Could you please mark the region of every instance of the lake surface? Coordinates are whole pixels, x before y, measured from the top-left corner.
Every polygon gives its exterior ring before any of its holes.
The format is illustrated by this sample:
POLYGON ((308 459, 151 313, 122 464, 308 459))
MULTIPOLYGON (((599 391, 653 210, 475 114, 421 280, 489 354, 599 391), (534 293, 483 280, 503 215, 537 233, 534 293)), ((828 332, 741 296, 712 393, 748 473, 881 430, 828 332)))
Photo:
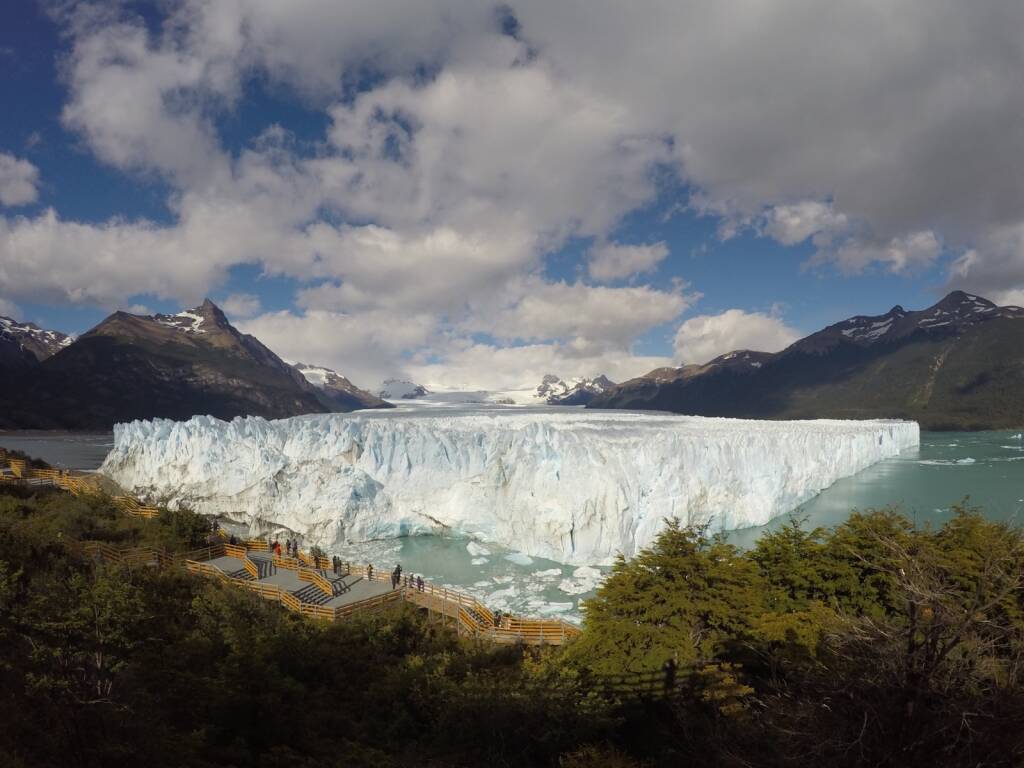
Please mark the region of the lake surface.
POLYGON ((113 433, 74 433, 47 431, 0 431, 0 447, 22 451, 35 458, 41 458, 56 467, 82 471, 97 470, 113 446, 113 433))
MULTIPOLYGON (((968 496, 990 519, 1024 521, 1024 438, 1019 432, 980 432, 976 433, 922 433, 921 447, 877 464, 852 477, 840 480, 793 513, 807 519, 806 525, 828 527, 841 523, 851 511, 896 505, 919 525, 939 525, 952 515, 951 507, 968 496)), ((571 619, 579 618, 579 602, 591 594, 604 569, 574 567, 518 554, 490 544, 484 545, 440 537, 423 536, 353 545, 337 553, 346 559, 389 567, 399 561, 407 573, 421 574, 430 581, 471 592, 493 608, 531 614, 563 615, 571 619)), ((44 432, 0 432, 0 446, 21 450, 61 467, 83 470, 97 469, 113 443, 112 434, 79 434, 44 432)), ((785 526, 790 516, 784 515, 765 526, 730 532, 729 539, 740 546, 749 547, 763 531, 785 526)))

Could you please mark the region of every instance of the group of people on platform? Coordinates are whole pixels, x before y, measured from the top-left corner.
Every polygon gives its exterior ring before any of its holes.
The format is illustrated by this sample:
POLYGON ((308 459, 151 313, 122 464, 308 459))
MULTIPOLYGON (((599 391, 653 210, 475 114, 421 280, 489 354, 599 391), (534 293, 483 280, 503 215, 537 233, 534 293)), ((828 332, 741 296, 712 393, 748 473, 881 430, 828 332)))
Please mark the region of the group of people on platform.
MULTIPOLYGON (((414 576, 406 574, 403 581, 403 570, 401 564, 397 564, 391 575, 391 588, 395 589, 401 586, 421 592, 425 592, 425 583, 421 575, 414 576)), ((299 550, 298 541, 287 538, 285 544, 284 551, 287 557, 299 558, 299 550)), ((337 556, 332 556, 332 569, 335 576, 341 575, 342 570, 348 571, 348 565, 337 556)), ((275 539, 271 542, 268 538, 268 549, 277 558, 282 557, 282 547, 279 540, 275 539)), ((374 567, 369 562, 366 567, 367 580, 373 580, 374 567)), ((219 521, 213 520, 211 527, 215 534, 220 528, 219 521)), ((229 536, 229 544, 237 544, 238 540, 234 533, 229 536)))
MULTIPOLYGON (((395 589, 401 586, 423 592, 425 588, 425 584, 421 576, 413 576, 406 574, 404 584, 402 575, 403 571, 401 564, 397 564, 391 575, 391 588, 395 589)), ((371 564, 367 564, 367 570, 368 578, 372 580, 372 576, 373 568, 371 564)))

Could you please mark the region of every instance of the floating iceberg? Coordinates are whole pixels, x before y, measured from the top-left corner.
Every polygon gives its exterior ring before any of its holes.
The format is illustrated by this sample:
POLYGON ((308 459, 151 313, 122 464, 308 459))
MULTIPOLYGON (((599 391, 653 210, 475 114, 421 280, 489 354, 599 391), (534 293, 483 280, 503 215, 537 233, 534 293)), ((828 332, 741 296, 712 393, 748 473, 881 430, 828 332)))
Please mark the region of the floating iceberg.
POLYGON ((228 422, 201 416, 185 422, 158 420, 115 426, 114 447, 100 470, 131 492, 151 500, 221 515, 247 525, 254 535, 283 525, 330 551, 354 542, 428 533, 464 536, 530 555, 573 564, 609 564, 619 551, 628 556, 651 542, 669 516, 721 530, 760 525, 795 508, 837 480, 920 443, 917 423, 888 421, 755 421, 602 411, 468 407, 464 411, 442 412, 432 409, 307 416, 275 421, 245 417, 228 422))

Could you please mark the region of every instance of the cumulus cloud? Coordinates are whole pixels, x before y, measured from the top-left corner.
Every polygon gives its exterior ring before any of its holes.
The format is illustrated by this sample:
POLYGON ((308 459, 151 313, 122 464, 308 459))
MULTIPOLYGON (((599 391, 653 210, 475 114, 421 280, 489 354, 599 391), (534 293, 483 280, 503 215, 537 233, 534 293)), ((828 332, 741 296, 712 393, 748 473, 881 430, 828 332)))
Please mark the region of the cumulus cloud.
MULTIPOLYGON (((1024 134, 1018 129, 1024 56, 1016 35, 1024 22, 1024 5, 1002 0, 978 8, 950 0, 908 0, 897 8, 843 0, 823 9, 811 0, 623 5, 609 0, 513 1, 502 6, 518 20, 516 37, 504 36, 494 7, 457 0, 350 2, 340 10, 333 0, 180 0, 160 26, 127 14, 125 4, 67 4, 59 15, 70 46, 63 66, 69 94, 62 118, 99 160, 123 172, 156 176, 169 186, 170 224, 114 219, 100 224, 69 221, 48 210, 30 219, 0 219, 0 291, 13 299, 114 304, 140 292, 190 303, 222 284, 229 268, 245 262, 300 281, 299 319, 348 318, 423 317, 444 342, 469 332, 493 332, 502 344, 527 340, 560 354, 628 354, 630 336, 676 318, 688 302, 677 293, 639 285, 635 293, 602 293, 600 287, 544 281, 544 257, 575 236, 598 241, 587 262, 589 279, 603 283, 647 274, 666 258, 660 245, 624 245, 614 240, 624 216, 656 199, 661 178, 687 185, 692 208, 719 217, 723 236, 750 226, 786 245, 812 240, 817 260, 852 274, 877 266, 897 273, 935 265, 945 251, 962 254, 949 277, 980 293, 1024 289, 1020 232, 1024 226, 1024 134), (216 125, 242 102, 253 80, 295 95, 329 122, 310 147, 272 126, 243 152, 226 150, 216 125)), ((395 366, 415 352, 404 347, 391 353, 395 366)))
POLYGON ((13 319, 17 319, 21 317, 21 308, 15 303, 1 297, 0 298, 0 315, 13 319))
POLYGON ((836 212, 830 204, 812 200, 806 200, 794 204, 778 205, 771 208, 765 215, 764 229, 767 234, 784 245, 794 245, 802 242, 812 236, 823 235, 829 239, 846 230, 849 225, 847 216, 836 212))
POLYGON ((239 330, 254 335, 286 360, 326 366, 342 373, 358 386, 373 389, 385 378, 401 373, 403 356, 427 343, 436 332, 436 322, 432 317, 422 315, 397 318, 391 313, 379 311, 346 313, 318 310, 308 310, 304 313, 288 311, 266 313, 238 323, 239 330))
POLYGON ((578 338, 624 347, 635 337, 651 328, 674 320, 692 301, 693 297, 677 291, 664 291, 644 286, 614 288, 576 283, 532 281, 523 286, 521 298, 506 308, 493 314, 480 314, 472 319, 473 329, 485 331, 500 339, 511 340, 563 339, 578 338))
MULTIPOLYGON (((830 202, 834 211, 863 228, 860 239, 882 244, 932 230, 952 249, 975 247, 994 229, 1023 220, 1024 134, 1018 128, 1019 105, 1024 101, 1024 51, 1017 43, 1017 31, 1024 22, 1024 5, 1010 0, 986 4, 983 10, 950 0, 913 0, 892 6, 851 1, 830 3, 826 9, 810 0, 779 0, 775 2, 636 4, 581 0, 555 5, 537 0, 514 3, 525 37, 581 87, 628 107, 650 125, 664 126, 677 142, 679 160, 687 181, 720 211, 731 211, 737 220, 758 216, 764 208, 804 200, 830 202)), ((887 267, 893 263, 886 248, 861 249, 861 257, 880 256, 887 267)), ((987 272, 991 255, 980 247, 976 275, 987 272)), ((802 233, 800 226, 785 235, 791 239, 802 233)))
POLYGON ((253 294, 241 293, 232 293, 220 301, 220 306, 229 317, 235 319, 242 319, 249 318, 259 313, 261 309, 261 302, 259 297, 253 294))
POLYGON ((552 373, 564 377, 592 377, 602 373, 614 381, 625 381, 657 368, 672 364, 671 358, 654 356, 637 356, 616 350, 594 351, 581 356, 559 342, 510 346, 500 346, 488 344, 466 344, 446 351, 443 361, 433 362, 420 358, 411 360, 405 367, 406 374, 415 381, 436 389, 450 388, 469 391, 484 390, 520 390, 537 388, 545 374, 552 373))
POLYGON ((648 245, 628 245, 609 241, 595 244, 589 252, 588 272, 593 279, 604 282, 617 280, 652 271, 669 255, 668 245, 663 241, 648 245))
POLYGON ((35 202, 38 196, 39 170, 29 161, 17 158, 10 154, 0 152, 0 204, 10 207, 25 205, 35 202))
POLYGON ((840 270, 849 274, 860 273, 873 264, 879 264, 894 274, 932 266, 942 250, 942 245, 933 231, 921 231, 880 243, 853 238, 846 241, 833 250, 820 251, 814 258, 819 261, 825 260, 834 261, 840 270))
POLYGON ((674 349, 677 358, 683 362, 701 364, 730 351, 746 349, 767 352, 777 352, 800 338, 801 334, 778 317, 774 315, 757 312, 747 312, 740 309, 730 309, 716 315, 700 315, 687 319, 677 330, 674 340, 674 349))

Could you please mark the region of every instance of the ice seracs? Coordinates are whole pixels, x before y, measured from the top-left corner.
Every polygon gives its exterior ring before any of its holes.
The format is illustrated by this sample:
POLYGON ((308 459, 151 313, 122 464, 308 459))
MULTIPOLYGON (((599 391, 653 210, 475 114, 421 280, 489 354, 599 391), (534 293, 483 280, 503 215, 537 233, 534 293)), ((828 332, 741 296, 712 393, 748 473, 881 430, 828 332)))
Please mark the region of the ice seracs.
POLYGON ((764 422, 678 416, 537 408, 466 407, 463 411, 440 412, 428 408, 310 416, 274 421, 245 417, 229 422, 199 416, 185 422, 158 420, 116 426, 115 445, 101 470, 131 493, 243 522, 255 536, 281 525, 328 549, 344 543, 427 533, 451 534, 499 544, 522 554, 577 564, 608 564, 619 551, 628 556, 652 541, 667 517, 727 529, 758 525, 790 510, 838 480, 920 442, 915 422, 851 421, 764 422))

